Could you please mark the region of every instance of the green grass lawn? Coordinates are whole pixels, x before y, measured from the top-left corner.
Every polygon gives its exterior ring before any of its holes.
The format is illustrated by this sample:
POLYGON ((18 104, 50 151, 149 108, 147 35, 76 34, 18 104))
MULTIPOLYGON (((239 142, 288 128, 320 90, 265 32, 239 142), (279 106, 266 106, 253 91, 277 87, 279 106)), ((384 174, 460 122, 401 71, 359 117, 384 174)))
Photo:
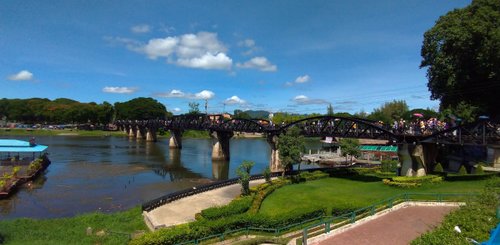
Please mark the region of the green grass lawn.
POLYGON ((403 189, 384 185, 381 181, 373 182, 365 182, 339 178, 326 178, 318 180, 305 182, 306 183, 287 185, 275 191, 265 199, 259 211, 265 214, 274 215, 279 215, 294 209, 299 209, 314 206, 322 206, 327 208, 329 213, 334 206, 337 209, 348 209, 350 210, 369 206, 375 203, 399 194, 412 192, 413 193, 457 193, 478 192, 482 190, 487 180, 444 182, 432 185, 425 185, 418 188, 410 189, 403 189))
POLYGON ((4 244, 127 244, 129 237, 127 235, 139 230, 148 230, 143 221, 140 206, 127 211, 110 214, 93 213, 81 215, 70 218, 44 219, 39 220, 35 219, 22 219, 6 220, 0 221, 0 245, 4 239, 4 244), (87 226, 93 228, 93 235, 86 235, 87 226), (106 231, 106 235, 102 236, 95 235, 95 233, 102 230, 106 231), (120 232, 119 234, 110 232, 120 232))

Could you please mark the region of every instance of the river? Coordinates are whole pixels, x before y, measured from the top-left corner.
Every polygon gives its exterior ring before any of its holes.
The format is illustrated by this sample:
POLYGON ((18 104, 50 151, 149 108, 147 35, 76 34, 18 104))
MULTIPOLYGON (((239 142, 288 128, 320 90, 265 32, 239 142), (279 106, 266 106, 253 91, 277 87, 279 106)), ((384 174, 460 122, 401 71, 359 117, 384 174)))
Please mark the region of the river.
MULTIPOLYGON (((236 177, 236 169, 243 160, 256 162, 251 174, 261 173, 269 165, 270 149, 265 139, 231 139, 230 146, 231 158, 230 162, 212 162, 211 158, 212 144, 211 139, 183 139, 183 150, 169 150, 168 139, 161 138, 157 143, 138 141, 123 137, 37 136, 37 142, 48 146, 49 157, 52 162, 44 174, 40 176, 29 186, 25 186, 8 199, 0 200, 0 219, 6 219, 24 217, 43 218, 69 217, 81 213, 97 211, 104 212, 113 212, 130 208, 147 201, 172 192, 210 182, 236 177)), ((316 141, 308 143, 308 148, 316 149, 321 146, 316 141)), ((23 137, 6 137, 25 140, 23 137)))

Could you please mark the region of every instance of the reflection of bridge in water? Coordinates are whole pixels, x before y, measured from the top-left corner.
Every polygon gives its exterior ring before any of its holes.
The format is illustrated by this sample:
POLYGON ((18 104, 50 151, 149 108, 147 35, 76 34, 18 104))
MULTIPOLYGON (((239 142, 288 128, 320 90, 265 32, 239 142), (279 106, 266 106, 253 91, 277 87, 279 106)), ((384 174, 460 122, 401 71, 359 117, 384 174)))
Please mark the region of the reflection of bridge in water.
POLYGON ((230 140, 235 132, 262 133, 266 138, 271 148, 270 168, 274 171, 280 170, 279 154, 277 148, 279 137, 292 127, 297 127, 305 137, 327 137, 373 139, 386 140, 388 145, 399 145, 398 154, 402 162, 402 173, 410 175, 423 174, 435 162, 438 145, 457 145, 461 146, 472 145, 492 148, 494 152, 495 163, 500 163, 500 123, 486 120, 479 120, 473 123, 457 125, 444 130, 436 130, 423 134, 411 134, 406 131, 401 133, 391 131, 375 122, 363 119, 331 116, 320 116, 303 119, 284 125, 277 126, 266 120, 232 119, 223 118, 222 115, 210 115, 200 114, 196 115, 189 115, 175 116, 166 120, 120 120, 116 122, 117 126, 131 137, 151 141, 156 141, 156 134, 160 129, 170 131, 171 135, 169 147, 173 149, 182 149, 182 133, 186 130, 202 130, 209 131, 213 141, 212 160, 229 160, 230 156, 229 148, 230 140))

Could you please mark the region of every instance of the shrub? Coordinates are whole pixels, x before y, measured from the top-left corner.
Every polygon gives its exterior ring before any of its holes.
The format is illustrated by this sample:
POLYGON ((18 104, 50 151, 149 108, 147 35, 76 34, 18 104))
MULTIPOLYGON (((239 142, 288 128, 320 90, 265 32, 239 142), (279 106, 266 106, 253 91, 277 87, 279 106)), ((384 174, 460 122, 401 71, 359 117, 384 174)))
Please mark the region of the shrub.
POLYGON ((203 210, 202 209, 201 216, 204 218, 211 220, 219 219, 220 218, 243 213, 247 211, 251 206, 253 201, 254 195, 250 196, 245 196, 234 200, 227 205, 218 207, 214 207, 203 210))
POLYGON ((263 172, 263 174, 264 178, 267 183, 271 183, 271 172, 270 167, 266 167, 263 172))
POLYGON ((467 173, 467 172, 464 165, 462 165, 459 169, 458 174, 461 175, 466 175, 467 173))
POLYGON ((20 166, 15 166, 13 169, 12 175, 14 176, 18 176, 17 175, 21 168, 20 166))
POLYGON ((479 241, 487 240, 489 236, 489 231, 500 221, 495 216, 496 209, 499 204, 498 196, 500 193, 500 178, 493 178, 487 182, 484 192, 473 201, 446 216, 445 219, 440 226, 436 229, 423 235, 412 242, 413 245, 428 244, 470 244, 465 238, 472 238, 479 241), (458 233, 454 231, 454 226, 459 226, 462 232, 458 233))
POLYGON ((249 210, 249 213, 253 213, 253 214, 257 213, 264 199, 275 190, 283 186, 291 183, 291 181, 289 180, 279 178, 272 182, 272 186, 271 184, 264 183, 266 184, 261 184, 257 189, 252 205, 249 210))
POLYGON ((33 173, 39 170, 42 166, 42 159, 39 158, 35 160, 29 164, 28 169, 30 173, 33 173))
POLYGON ((393 177, 392 180, 386 179, 383 180, 383 183, 387 185, 396 187, 405 188, 412 188, 421 186, 423 184, 428 184, 441 183, 443 180, 443 178, 439 176, 432 175, 428 175, 426 176, 417 177, 413 177, 401 176, 393 177))
POLYGON ((444 171, 443 167, 442 167, 441 163, 437 163, 435 167, 434 168, 433 172, 438 173, 443 173, 444 171))
POLYGON ((277 216, 271 216, 259 214, 256 215, 244 214, 235 215, 215 220, 201 220, 186 224, 160 230, 155 232, 149 233, 131 241, 130 244, 175 244, 187 241, 203 238, 212 235, 220 234, 226 231, 240 229, 249 227, 262 228, 271 228, 269 229, 282 228, 299 223, 308 219, 319 218, 325 215, 325 208, 319 207, 306 209, 299 209, 293 210, 283 215, 277 216))
POLYGON ((396 160, 382 160, 381 165, 381 171, 384 172, 396 172, 396 171, 398 167, 398 163, 400 163, 396 160))
POLYGON ((319 170, 312 172, 304 172, 300 173, 300 177, 305 179, 306 181, 319 179, 329 177, 329 174, 327 173, 325 173, 319 170))
POLYGON ((0 180, 0 191, 5 189, 6 188, 5 184, 6 186, 6 181, 4 180, 0 180))
POLYGON ((242 195, 249 195, 250 193, 249 185, 250 177, 250 172, 255 163, 251 161, 243 161, 243 163, 237 168, 236 172, 239 177, 239 181, 242 187, 241 188, 242 195))
POLYGON ((481 164, 478 164, 475 170, 475 174, 484 174, 484 172, 483 168, 481 164))

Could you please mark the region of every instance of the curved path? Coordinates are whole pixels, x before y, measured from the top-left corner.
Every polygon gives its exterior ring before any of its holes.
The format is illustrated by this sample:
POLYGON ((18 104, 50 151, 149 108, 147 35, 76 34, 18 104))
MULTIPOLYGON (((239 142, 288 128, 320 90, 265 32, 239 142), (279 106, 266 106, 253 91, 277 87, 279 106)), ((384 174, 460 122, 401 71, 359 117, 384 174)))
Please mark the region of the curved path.
POLYGON ((452 206, 408 206, 385 214, 375 219, 371 220, 340 233, 334 235, 319 242, 312 242, 308 244, 317 244, 324 245, 337 244, 364 245, 368 244, 373 245, 384 245, 388 244, 395 245, 401 244, 402 245, 408 244, 425 232, 431 230, 440 224, 446 214, 457 208, 452 206))
MULTIPOLYGON (((185 197, 175 201, 168 203, 149 212, 142 212, 146 223, 151 230, 190 222, 195 220, 195 214, 200 212, 204 209, 216 206, 226 205, 241 193, 241 184, 234 184, 231 185, 208 191, 191 196, 185 197)), ((251 187, 265 182, 264 178, 258 180, 254 180, 249 183, 251 187)))

